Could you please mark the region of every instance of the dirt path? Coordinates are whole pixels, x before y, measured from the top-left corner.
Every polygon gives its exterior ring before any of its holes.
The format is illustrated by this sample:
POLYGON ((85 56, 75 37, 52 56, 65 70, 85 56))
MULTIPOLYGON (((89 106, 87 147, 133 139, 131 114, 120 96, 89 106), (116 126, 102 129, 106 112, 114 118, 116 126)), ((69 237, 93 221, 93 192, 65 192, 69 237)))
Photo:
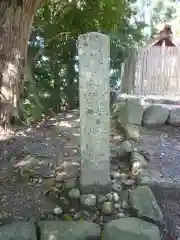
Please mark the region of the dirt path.
POLYGON ((16 137, 13 140, 0 143, 0 159, 1 163, 0 168, 0 182, 1 180, 0 189, 0 220, 5 217, 15 219, 39 217, 43 214, 51 214, 53 209, 57 205, 47 200, 43 193, 47 188, 50 183, 55 171, 59 167, 64 168, 64 171, 68 172, 68 175, 77 175, 79 164, 79 124, 76 111, 71 114, 67 114, 65 120, 63 115, 59 115, 58 119, 53 119, 46 121, 40 126, 36 128, 30 128, 25 131, 18 132, 16 137), (8 176, 10 169, 16 164, 26 164, 29 160, 25 160, 31 155, 30 161, 32 161, 32 164, 37 166, 38 170, 38 175, 37 180, 24 185, 22 181, 20 184, 16 184, 14 180, 8 176))
MULTIPOLYGON (((64 116, 63 114, 58 116, 58 119, 53 119, 45 121, 42 125, 35 128, 30 128, 17 133, 17 137, 13 140, 6 142, 0 142, 0 182, 0 221, 5 218, 9 219, 34 218, 42 217, 48 214, 48 218, 53 218, 52 212, 56 204, 51 202, 45 197, 43 192, 47 190, 47 186, 51 180, 56 169, 61 168, 65 172, 72 176, 78 174, 80 157, 79 138, 80 135, 79 126, 78 112, 74 111, 64 116), (25 164, 29 161, 32 161, 32 164, 36 165, 38 169, 38 176, 33 182, 16 184, 13 178, 9 178, 9 169, 14 165, 18 163, 25 164), (27 156, 31 156, 32 157, 27 159, 27 156)), ((139 146, 149 151, 154 155, 151 162, 152 166, 160 170, 164 177, 170 180, 180 181, 180 158, 179 154, 180 144, 179 139, 180 133, 180 129, 170 128, 165 127, 165 128, 153 130, 142 130, 139 146)), ((173 205, 174 212, 180 212, 180 203, 177 196, 173 198, 169 206, 173 205)), ((156 188, 155 190, 157 198, 161 200, 165 199, 164 208, 166 209, 167 201, 156 188)))

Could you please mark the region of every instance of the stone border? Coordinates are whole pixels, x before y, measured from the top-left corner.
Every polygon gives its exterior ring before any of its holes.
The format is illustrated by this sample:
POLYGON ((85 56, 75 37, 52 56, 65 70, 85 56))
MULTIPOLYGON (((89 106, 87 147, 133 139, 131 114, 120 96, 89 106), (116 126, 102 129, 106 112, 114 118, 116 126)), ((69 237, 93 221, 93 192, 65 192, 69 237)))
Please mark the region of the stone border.
POLYGON ((126 240, 135 239, 139 239, 139 235, 141 235, 140 240, 160 240, 158 227, 152 224, 147 222, 140 219, 132 218, 120 218, 122 219, 110 221, 102 231, 101 226, 92 222, 84 221, 60 221, 54 220, 44 221, 40 221, 36 223, 29 221, 20 221, 5 225, 0 227, 0 240, 10 240, 14 239, 23 240, 51 240, 49 239, 58 240, 58 239, 65 240, 111 240, 109 239, 117 240, 121 240, 128 239, 126 240))
MULTIPOLYGON (((166 124, 168 124, 176 127, 180 126, 180 99, 164 98, 152 97, 142 97, 130 95, 121 95, 117 97, 117 100, 115 104, 115 108, 118 110, 123 107, 124 108, 122 112, 122 114, 126 113, 126 118, 129 123, 135 125, 149 127, 155 127, 162 126, 166 124)), ((119 118, 122 118, 121 114, 119 118)))

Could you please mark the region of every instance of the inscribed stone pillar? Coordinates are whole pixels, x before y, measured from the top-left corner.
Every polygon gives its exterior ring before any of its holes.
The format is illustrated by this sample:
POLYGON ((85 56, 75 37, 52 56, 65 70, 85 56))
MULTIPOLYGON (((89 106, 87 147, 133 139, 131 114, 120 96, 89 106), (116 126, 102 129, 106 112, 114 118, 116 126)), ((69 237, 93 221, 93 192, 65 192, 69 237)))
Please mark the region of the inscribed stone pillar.
POLYGON ((109 97, 110 91, 109 81, 110 67, 110 42, 108 36, 96 32, 92 32, 79 36, 78 41, 79 67, 79 80, 80 102, 80 111, 81 133, 81 190, 84 192, 102 192, 107 191, 110 186, 110 149, 109 144, 110 122, 110 101, 109 97))

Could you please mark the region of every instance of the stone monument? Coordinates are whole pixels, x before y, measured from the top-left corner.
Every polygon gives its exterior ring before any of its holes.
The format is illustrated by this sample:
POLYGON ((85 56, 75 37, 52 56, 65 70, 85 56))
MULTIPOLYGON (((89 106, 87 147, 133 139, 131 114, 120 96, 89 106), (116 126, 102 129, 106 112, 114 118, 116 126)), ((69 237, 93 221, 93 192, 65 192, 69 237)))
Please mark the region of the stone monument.
POLYGON ((93 193, 98 192, 104 192, 109 191, 110 183, 110 148, 109 144, 110 122, 110 86, 109 82, 110 66, 110 41, 108 36, 96 32, 92 32, 79 36, 78 41, 79 69, 79 80, 80 102, 80 112, 81 134, 81 178, 80 180, 82 192, 89 192, 93 193))

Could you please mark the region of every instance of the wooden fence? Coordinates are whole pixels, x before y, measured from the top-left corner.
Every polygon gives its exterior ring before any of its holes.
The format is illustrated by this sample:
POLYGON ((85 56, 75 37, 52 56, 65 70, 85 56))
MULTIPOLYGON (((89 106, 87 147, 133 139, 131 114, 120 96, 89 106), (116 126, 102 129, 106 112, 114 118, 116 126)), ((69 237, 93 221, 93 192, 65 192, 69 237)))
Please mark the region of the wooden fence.
POLYGON ((178 47, 164 47, 153 46, 148 48, 140 50, 138 53, 133 54, 125 61, 124 66, 124 70, 122 76, 122 92, 130 94, 143 95, 154 95, 171 96, 173 95, 180 96, 180 52, 178 47))

